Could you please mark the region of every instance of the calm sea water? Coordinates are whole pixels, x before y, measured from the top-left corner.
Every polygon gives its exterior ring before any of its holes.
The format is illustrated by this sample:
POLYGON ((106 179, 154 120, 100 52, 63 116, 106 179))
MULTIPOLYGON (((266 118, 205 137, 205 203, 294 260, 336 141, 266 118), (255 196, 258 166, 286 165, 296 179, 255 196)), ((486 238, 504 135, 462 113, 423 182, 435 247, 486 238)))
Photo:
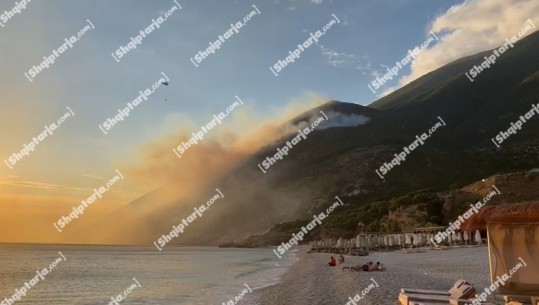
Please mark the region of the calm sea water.
POLYGON ((295 259, 293 254, 280 260, 276 258, 270 249, 245 250, 191 247, 167 247, 162 253, 151 247, 88 246, 0 245, 0 302, 6 297, 10 297, 27 282, 30 287, 26 295, 13 304, 29 304, 82 305, 109 304, 112 297, 122 294, 126 298, 119 304, 158 304, 162 305, 175 304, 216 304, 220 305, 241 294, 245 294, 238 304, 255 304, 256 289, 274 284, 295 259), (33 286, 30 281, 37 276, 36 271, 48 268, 56 260, 56 266, 33 286), (247 286, 252 289, 253 293, 247 292, 247 286), (63 261, 59 251, 67 260, 63 261))

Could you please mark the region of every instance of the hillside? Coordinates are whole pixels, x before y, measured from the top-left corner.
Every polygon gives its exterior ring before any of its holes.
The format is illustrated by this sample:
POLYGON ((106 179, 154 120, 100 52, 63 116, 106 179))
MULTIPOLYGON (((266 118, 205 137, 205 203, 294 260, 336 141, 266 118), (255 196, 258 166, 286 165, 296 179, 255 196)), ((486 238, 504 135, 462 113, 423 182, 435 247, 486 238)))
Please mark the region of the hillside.
MULTIPOLYGON (((281 142, 271 143, 224 175, 212 178, 226 196, 202 221, 194 223, 189 230, 174 242, 182 244, 216 244, 242 241, 250 236, 264 233, 280 236, 278 226, 294 227, 298 220, 310 219, 313 213, 321 211, 329 205, 336 195, 348 205, 332 213, 332 220, 324 224, 325 234, 330 236, 332 227, 335 235, 353 234, 358 221, 368 222, 372 218, 379 217, 378 224, 370 224, 372 230, 396 230, 398 225, 382 218, 396 201, 403 203, 403 207, 425 201, 424 210, 429 212, 418 218, 418 224, 447 222, 447 208, 440 210, 435 194, 495 175, 538 168, 539 144, 539 119, 530 120, 519 133, 507 140, 499 150, 490 140, 530 109, 532 103, 539 103, 538 71, 539 31, 520 42, 500 58, 497 64, 471 83, 463 73, 479 63, 488 51, 460 59, 426 75, 367 107, 334 101, 300 115, 289 123, 289 127, 299 128, 313 120, 320 110, 330 113, 334 124, 313 132, 264 175, 256 165, 294 136, 284 136, 281 142), (385 162, 390 162, 393 156, 438 122, 440 116, 448 125, 439 129, 418 149, 408 156, 405 162, 393 169, 382 179, 374 172, 385 162)), ((193 194, 189 199, 166 202, 166 208, 148 209, 164 190, 157 190, 136 200, 122 211, 103 221, 102 226, 115 230, 114 220, 128 214, 141 218, 144 225, 128 229, 136 236, 147 236, 147 243, 167 231, 197 203, 205 200, 213 192, 210 187, 205 193, 193 194)))

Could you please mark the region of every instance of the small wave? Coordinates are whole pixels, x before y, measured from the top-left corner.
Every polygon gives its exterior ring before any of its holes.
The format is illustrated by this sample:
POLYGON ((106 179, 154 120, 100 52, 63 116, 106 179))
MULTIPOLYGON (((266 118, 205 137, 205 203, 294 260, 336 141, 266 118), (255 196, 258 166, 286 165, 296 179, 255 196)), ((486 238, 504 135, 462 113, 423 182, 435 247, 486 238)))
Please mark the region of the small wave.
POLYGON ((262 271, 267 270, 267 267, 262 267, 264 268, 258 268, 252 269, 248 271, 240 273, 233 277, 237 278, 235 279, 246 276, 262 271))
POLYGON ((261 258, 255 261, 262 262, 272 261, 276 259, 272 257, 267 257, 265 258, 261 258))

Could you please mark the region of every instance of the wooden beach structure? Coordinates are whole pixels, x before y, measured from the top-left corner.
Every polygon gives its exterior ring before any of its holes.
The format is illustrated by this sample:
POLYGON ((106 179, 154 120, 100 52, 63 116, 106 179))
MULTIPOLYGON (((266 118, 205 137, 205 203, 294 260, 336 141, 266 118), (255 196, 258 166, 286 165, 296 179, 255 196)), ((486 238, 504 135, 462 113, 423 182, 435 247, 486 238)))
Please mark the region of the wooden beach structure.
POLYGON ((487 229, 488 239, 488 249, 491 284, 499 278, 510 276, 506 283, 495 290, 494 299, 494 304, 508 304, 512 305, 523 304, 539 305, 539 201, 531 201, 512 204, 504 204, 484 208, 465 223, 464 228, 470 230, 487 229))
POLYGON ((447 291, 402 288, 399 297, 400 303, 404 305, 465 304, 528 305, 539 305, 539 201, 497 205, 485 207, 466 221, 461 228, 466 232, 472 232, 486 229, 487 237, 490 278, 490 287, 475 287, 463 280, 458 280, 452 288, 447 291))

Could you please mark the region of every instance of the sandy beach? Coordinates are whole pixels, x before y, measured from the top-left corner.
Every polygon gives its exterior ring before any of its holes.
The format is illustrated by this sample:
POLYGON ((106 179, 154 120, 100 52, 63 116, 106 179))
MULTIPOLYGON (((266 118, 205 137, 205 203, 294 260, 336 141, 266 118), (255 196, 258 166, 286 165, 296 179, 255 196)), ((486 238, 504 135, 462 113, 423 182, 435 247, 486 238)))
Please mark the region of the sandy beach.
POLYGON ((280 284, 262 289, 257 292, 257 296, 261 305, 317 304, 324 305, 344 305, 348 302, 348 298, 360 294, 374 280, 379 286, 370 290, 358 304, 398 304, 398 295, 401 287, 431 289, 449 289, 455 281, 462 278, 473 284, 477 290, 481 290, 489 284, 489 277, 487 247, 461 248, 449 250, 428 250, 422 253, 385 252, 377 253, 372 253, 368 256, 360 257, 345 256, 345 266, 381 261, 387 270, 383 272, 360 272, 342 271, 342 266, 332 267, 326 266, 331 254, 307 254, 308 247, 301 247, 297 254, 299 259, 284 275, 280 284))

